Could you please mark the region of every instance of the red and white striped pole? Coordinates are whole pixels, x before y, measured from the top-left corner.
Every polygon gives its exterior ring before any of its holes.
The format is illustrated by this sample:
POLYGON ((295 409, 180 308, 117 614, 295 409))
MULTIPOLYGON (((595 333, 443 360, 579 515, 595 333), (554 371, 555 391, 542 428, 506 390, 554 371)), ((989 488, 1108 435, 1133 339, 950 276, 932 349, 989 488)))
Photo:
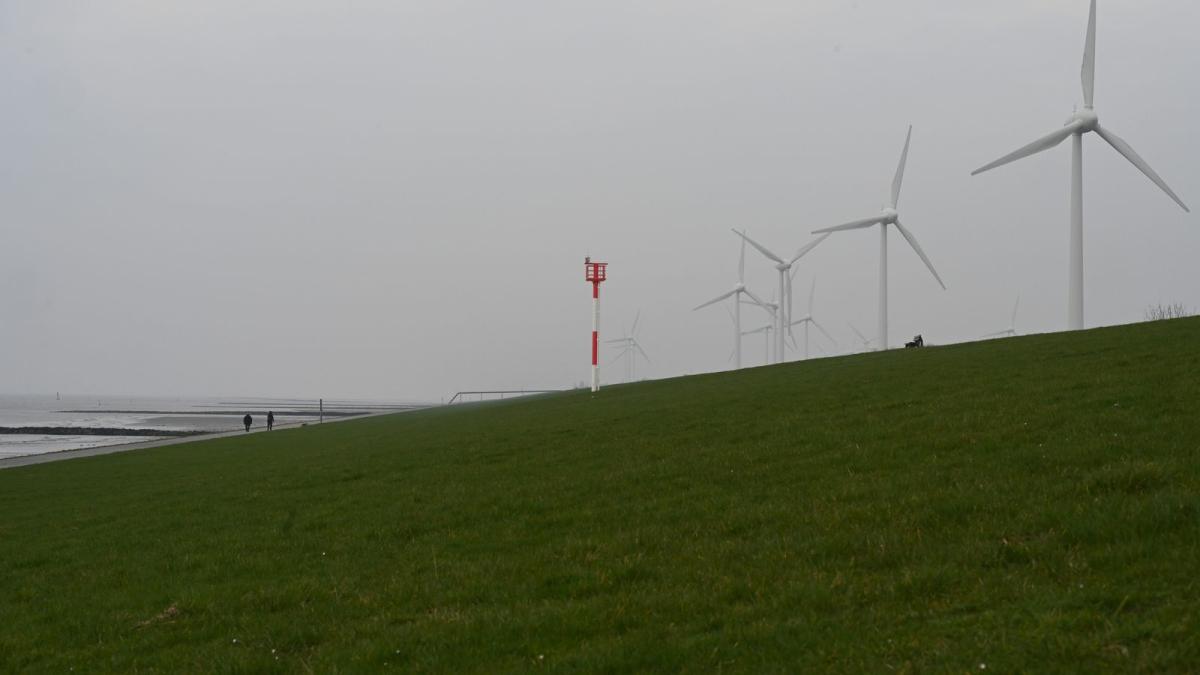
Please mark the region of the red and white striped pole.
POLYGON ((592 380, 591 391, 596 393, 599 389, 598 350, 598 336, 600 316, 599 295, 600 283, 606 280, 606 271, 607 263, 596 263, 585 257, 586 280, 592 283, 593 289, 593 323, 591 339, 592 373, 592 380))
POLYGON ((599 282, 593 282, 593 318, 592 341, 592 391, 596 393, 599 389, 598 358, 598 333, 600 316, 599 295, 599 282))

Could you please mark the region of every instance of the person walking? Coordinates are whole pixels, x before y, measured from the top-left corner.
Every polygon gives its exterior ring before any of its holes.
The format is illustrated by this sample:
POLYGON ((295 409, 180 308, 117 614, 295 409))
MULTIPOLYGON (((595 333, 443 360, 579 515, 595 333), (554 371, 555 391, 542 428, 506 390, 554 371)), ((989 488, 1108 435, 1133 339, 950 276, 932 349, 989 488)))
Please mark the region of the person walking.
POLYGON ((267 418, 267 425, 268 431, 273 430, 274 416, 273 411, 268 411, 267 418))
POLYGON ((248 413, 247 413, 242 420, 246 431, 248 433, 252 424, 253 420, 252 416, 248 413))

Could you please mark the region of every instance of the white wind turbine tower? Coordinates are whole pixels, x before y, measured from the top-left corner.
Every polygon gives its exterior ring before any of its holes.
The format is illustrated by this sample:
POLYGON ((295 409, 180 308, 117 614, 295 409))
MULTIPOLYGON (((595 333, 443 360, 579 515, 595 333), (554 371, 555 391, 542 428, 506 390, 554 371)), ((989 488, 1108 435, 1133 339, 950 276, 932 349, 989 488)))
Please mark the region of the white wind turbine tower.
POLYGON ((793 265, 827 238, 828 234, 823 235, 803 246, 788 260, 783 259, 743 233, 735 231, 735 233, 775 264, 779 277, 778 285, 780 302, 774 318, 776 327, 775 342, 776 347, 775 352, 777 362, 784 362, 785 333, 790 331, 790 317, 791 277, 790 272, 793 265))
POLYGON ((879 319, 879 347, 884 350, 888 349, 887 265, 887 227, 893 224, 926 265, 944 291, 945 285, 911 232, 901 224, 897 209, 911 137, 912 126, 910 126, 897 170, 891 188, 889 205, 883 208, 880 215, 829 228, 814 230, 815 234, 864 228, 880 225, 879 319))
POLYGON ((745 240, 742 240, 738 271, 738 281, 732 290, 694 308, 694 311, 713 305, 730 297, 734 297, 734 306, 735 368, 742 369, 742 345, 741 314, 742 294, 746 295, 757 304, 766 307, 764 303, 746 287, 744 282, 745 260, 745 240))
POLYGON ((987 334, 981 337, 985 339, 989 338, 1008 337, 1012 337, 1016 335, 1015 326, 1015 322, 1019 306, 1020 297, 1018 296, 1013 308, 1009 327, 1005 330, 987 334))
POLYGON ((808 312, 804 317, 790 322, 789 327, 804 324, 804 358, 806 361, 809 357, 809 328, 810 324, 820 330, 831 343, 836 347, 836 342, 828 332, 813 318, 812 311, 815 292, 815 277, 810 290, 808 305, 808 312))
POLYGON ((651 361, 636 339, 636 335, 640 317, 640 309, 636 315, 631 329, 628 334, 623 331, 623 338, 609 340, 605 343, 621 345, 621 352, 613 359, 614 363, 617 359, 625 358, 626 382, 633 382, 636 377, 636 362, 639 355, 649 364, 651 361))
POLYGON ((1095 73, 1096 0, 1092 0, 1091 5, 1081 73, 1084 104, 1084 111, 1077 111, 1067 122, 1065 126, 971 173, 975 175, 1031 155, 1056 147, 1069 137, 1073 139, 1072 156, 1070 255, 1068 293, 1068 330, 1079 330, 1084 327, 1083 308, 1083 234, 1082 138, 1085 133, 1094 132, 1128 160, 1186 211, 1190 210, 1148 164, 1123 140, 1111 131, 1101 126, 1093 106, 1095 73))

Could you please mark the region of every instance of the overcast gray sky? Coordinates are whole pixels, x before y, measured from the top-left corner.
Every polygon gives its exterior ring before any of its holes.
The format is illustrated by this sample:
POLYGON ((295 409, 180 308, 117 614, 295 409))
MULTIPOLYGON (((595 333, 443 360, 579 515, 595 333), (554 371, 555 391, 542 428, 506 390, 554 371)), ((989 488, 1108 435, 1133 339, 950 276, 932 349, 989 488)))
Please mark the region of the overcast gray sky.
MULTIPOLYGON (((720 307, 690 311, 736 281, 736 226, 781 252, 795 251, 814 229, 874 214, 885 199, 908 123, 915 126, 901 212, 950 288, 943 292, 900 237, 891 237, 891 342, 922 332, 930 342, 963 341, 1006 327, 1015 296, 1022 298, 1018 330, 1039 333, 1065 327, 1068 225, 1069 145, 972 179, 969 171, 1059 126, 1081 99, 1079 73, 1087 13, 1086 0, 530 1, 526 0, 78 2, 0 0, 0 391, 433 399, 467 388, 562 387, 587 379, 591 306, 581 262, 587 253, 611 263, 602 294, 605 338, 616 336, 640 308, 650 377, 723 369, 733 344, 728 316, 720 307)), ((1103 123, 1127 139, 1190 205, 1200 208, 1200 91, 1199 4, 1185 0, 1100 0, 1096 104, 1103 123)), ((1093 134, 1085 139, 1086 320, 1090 326, 1138 321, 1151 302, 1200 303, 1200 225, 1093 134)), ((878 234, 837 233, 801 263, 796 295, 817 277, 816 314, 845 348, 852 342, 847 320, 875 334, 878 234)), ((770 295, 775 271, 748 250, 748 282, 761 295, 770 295)), ((762 361, 762 340, 749 340, 747 361, 762 361)))

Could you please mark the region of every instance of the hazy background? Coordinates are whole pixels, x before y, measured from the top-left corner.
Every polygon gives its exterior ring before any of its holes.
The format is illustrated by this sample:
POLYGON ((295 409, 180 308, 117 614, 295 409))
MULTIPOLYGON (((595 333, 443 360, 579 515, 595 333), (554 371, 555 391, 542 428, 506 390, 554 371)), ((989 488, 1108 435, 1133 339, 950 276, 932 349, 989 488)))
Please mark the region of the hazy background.
MULTIPOLYGON (((320 2, 313 0, 167 2, 0 2, 0 392, 217 394, 435 399, 465 388, 568 386, 588 378, 590 297, 581 262, 587 253, 609 262, 611 280, 602 288, 605 338, 614 337, 642 309, 641 342, 655 362, 638 373, 658 377, 726 368, 733 339, 725 310, 690 308, 730 288, 736 277, 736 226, 784 254, 810 240, 812 229, 874 214, 884 201, 909 122, 916 125, 901 211, 950 288, 944 293, 899 236, 891 236, 891 342, 919 333, 940 344, 1006 328, 1014 298, 1022 296, 1019 332, 1057 331, 1065 326, 1068 223, 1069 145, 976 178, 969 171, 1061 125, 1079 99, 1087 0, 526 1, 320 2)), ((1200 207, 1200 142, 1197 138, 1200 4, 1184 0, 1101 0, 1096 103, 1103 123, 1127 139, 1192 207, 1200 207)), ((1093 134, 1085 140, 1086 318, 1088 326, 1138 321, 1150 302, 1200 303, 1200 225, 1093 134)), ((817 315, 845 348, 852 343, 847 320, 875 335, 878 236, 875 230, 836 234, 807 258, 796 280, 799 299, 817 276, 817 315)), ((748 250, 748 282, 761 295, 770 295, 775 271, 748 250)), ((746 341, 747 361, 762 361, 762 339, 746 341)))

